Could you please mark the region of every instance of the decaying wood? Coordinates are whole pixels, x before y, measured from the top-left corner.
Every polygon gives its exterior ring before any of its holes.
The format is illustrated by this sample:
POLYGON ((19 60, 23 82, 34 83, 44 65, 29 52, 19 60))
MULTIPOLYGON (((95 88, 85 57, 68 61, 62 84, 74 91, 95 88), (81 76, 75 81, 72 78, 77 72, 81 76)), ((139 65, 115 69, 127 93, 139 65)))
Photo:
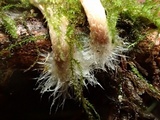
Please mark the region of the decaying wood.
MULTIPOLYGON (((48 30, 44 24, 43 19, 35 18, 28 18, 25 22, 26 25, 20 24, 17 25, 17 33, 19 36, 17 40, 12 40, 5 32, 1 30, 0 33, 0 57, 1 61, 7 62, 7 64, 5 64, 5 66, 18 68, 21 69, 26 69, 32 65, 36 60, 39 54, 42 52, 50 51, 51 49, 51 44, 49 38, 50 37, 39 37, 39 38, 36 36, 48 36, 48 30), (32 41, 28 39, 32 38, 30 37, 34 38, 35 36, 35 40, 32 41)), ((3 62, 1 62, 0 65, 1 67, 5 67, 3 65, 3 62)))
MULTIPOLYGON (((158 90, 160 90, 160 35, 157 31, 153 29, 153 32, 147 35, 145 39, 141 41, 130 51, 129 50, 128 59, 123 59, 116 74, 112 73, 107 73, 106 77, 104 72, 98 72, 99 80, 104 79, 107 81, 103 82, 108 85, 103 85, 106 90, 105 95, 101 96, 103 98, 98 100, 94 97, 95 104, 98 101, 98 108, 108 109, 107 110, 108 113, 102 113, 105 111, 98 110, 101 111, 102 116, 106 116, 106 114, 110 114, 105 118, 112 119, 125 119, 129 120, 133 117, 139 117, 141 114, 143 118, 152 120, 154 117, 150 114, 144 113, 140 108, 143 102, 150 100, 150 96, 154 95, 154 90, 150 90, 148 86, 147 88, 146 82, 142 81, 132 72, 130 67, 128 67, 132 62, 144 78, 150 83, 158 90), (144 100, 143 95, 145 96, 147 93, 147 100, 144 100), (120 86, 122 91, 119 91, 119 86, 120 86), (110 103, 105 103, 107 99, 110 103), (104 102, 107 106, 102 106, 104 102), (114 76, 117 74, 122 76, 114 76), (117 95, 119 99, 115 99, 117 95), (107 108, 111 105, 111 109, 107 108), (122 97, 123 94, 126 97, 122 97), (121 77, 123 78, 121 81, 121 77), (122 94, 118 93, 122 92, 122 94)), ((25 24, 21 24, 24 22, 17 22, 17 33, 19 36, 17 40, 13 39, 2 29, 0 29, 0 73, 1 71, 0 78, 0 83, 6 83, 1 86, 8 85, 7 79, 8 81, 15 69, 26 71, 28 70, 37 69, 38 67, 36 63, 40 60, 40 54, 52 51, 51 50, 51 44, 48 32, 47 26, 42 17, 30 17, 25 20, 25 24), (26 40, 32 37, 37 39, 31 40, 26 40)), ((0 93, 0 97, 1 103, 4 98, 0 93)), ((90 94, 97 94, 100 96, 96 89, 95 93, 90 94)), ((156 98, 160 97, 158 93, 155 97, 156 98)))

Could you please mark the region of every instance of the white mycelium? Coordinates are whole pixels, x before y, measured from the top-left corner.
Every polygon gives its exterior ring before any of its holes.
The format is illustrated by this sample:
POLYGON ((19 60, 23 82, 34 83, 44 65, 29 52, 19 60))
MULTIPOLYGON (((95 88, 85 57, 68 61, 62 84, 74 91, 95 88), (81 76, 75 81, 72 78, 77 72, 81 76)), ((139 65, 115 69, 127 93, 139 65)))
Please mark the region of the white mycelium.
MULTIPOLYGON (((94 66, 95 67, 93 68, 106 70, 106 66, 107 67, 112 70, 115 70, 118 62, 118 60, 117 58, 121 52, 125 50, 121 45, 121 43, 118 44, 121 46, 116 46, 112 43, 112 39, 109 33, 105 11, 100 1, 101 0, 80 0, 81 3, 85 11, 90 27, 90 42, 88 43, 87 52, 88 53, 89 53, 91 59, 92 59, 94 66)), ((117 37, 117 41, 119 39, 121 39, 117 37)))
MULTIPOLYGON (((52 52, 47 54, 41 54, 46 60, 39 62, 43 67, 43 71, 38 80, 39 85, 37 89, 41 89, 42 94, 46 92, 52 92, 53 98, 53 105, 55 101, 60 96, 64 96, 64 100, 68 93, 68 87, 74 86, 74 82, 79 81, 83 79, 83 86, 87 86, 87 84, 95 85, 99 84, 94 76, 93 71, 95 69, 100 69, 105 70, 106 65, 110 69, 115 70, 117 61, 117 57, 119 52, 119 48, 114 46, 110 37, 107 25, 107 21, 105 11, 100 1, 101 0, 80 0, 80 4, 81 3, 86 13, 90 27, 90 37, 88 40, 84 40, 82 45, 84 49, 80 50, 75 46, 71 48, 67 40, 68 39, 67 35, 67 29, 69 25, 68 18, 62 14, 55 19, 56 15, 54 9, 52 5, 54 0, 51 3, 46 1, 38 0, 29 0, 32 4, 39 8, 44 15, 48 23, 50 37, 52 45, 52 52), (59 21, 57 22, 53 20, 59 21)), ((122 51, 121 48, 120 46, 120 51, 122 51)))

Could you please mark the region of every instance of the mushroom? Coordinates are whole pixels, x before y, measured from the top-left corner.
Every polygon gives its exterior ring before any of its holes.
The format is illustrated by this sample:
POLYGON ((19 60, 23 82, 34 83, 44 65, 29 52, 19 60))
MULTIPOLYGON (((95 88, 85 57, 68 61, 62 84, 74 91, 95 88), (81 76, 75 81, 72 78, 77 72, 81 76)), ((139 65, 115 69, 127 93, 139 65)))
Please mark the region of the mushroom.
POLYGON ((108 68, 115 69, 115 64, 117 60, 116 57, 117 54, 115 52, 118 50, 114 50, 116 45, 112 44, 112 39, 109 33, 108 25, 107 23, 107 19, 104 7, 102 5, 100 0, 80 0, 81 3, 85 11, 86 15, 87 16, 90 30, 90 39, 89 48, 91 53, 89 54, 92 55, 93 63, 95 67, 93 68, 98 69, 106 70, 105 66, 106 67, 107 66, 108 68))
POLYGON ((61 16, 56 18, 55 15, 54 6, 52 2, 51 3, 47 3, 47 1, 35 0, 30 0, 31 5, 32 4, 40 10, 46 19, 48 25, 50 38, 52 46, 52 52, 51 52, 47 54, 41 53, 41 56, 44 57, 45 60, 37 63, 41 64, 43 66, 43 70, 41 75, 37 78, 39 83, 37 89, 41 89, 41 92, 42 94, 46 92, 52 92, 53 98, 52 106, 54 104, 55 100, 61 96, 61 95, 64 96, 64 100, 65 99, 68 86, 68 82, 70 79, 70 63, 69 58, 70 60, 69 52, 70 54, 70 49, 69 45, 66 40, 67 38, 66 34, 67 32, 67 28, 69 23, 66 16, 62 15, 61 16), (57 20, 56 22, 54 20, 56 19, 57 20), (58 23, 55 23, 57 22, 58 20, 58 23))

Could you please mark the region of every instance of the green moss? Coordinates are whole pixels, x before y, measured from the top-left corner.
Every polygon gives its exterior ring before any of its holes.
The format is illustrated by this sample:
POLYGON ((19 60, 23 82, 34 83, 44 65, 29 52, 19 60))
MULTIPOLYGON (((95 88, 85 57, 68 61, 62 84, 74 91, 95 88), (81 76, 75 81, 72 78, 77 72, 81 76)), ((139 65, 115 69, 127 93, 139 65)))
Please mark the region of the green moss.
POLYGON ((2 20, 2 25, 4 26, 5 30, 5 32, 9 34, 10 36, 11 34, 11 37, 16 39, 17 38, 18 38, 16 25, 15 21, 8 16, 2 13, 0 13, 0 16, 2 20))
MULTIPOLYGON (((49 28, 54 30, 55 33, 56 31, 56 36, 59 42, 61 42, 61 35, 63 35, 64 34, 60 27, 58 26, 61 26, 62 19, 65 15, 65 17, 69 22, 69 24, 67 30, 65 41, 68 43, 69 47, 69 56, 71 76, 70 81, 71 79, 70 84, 74 85, 72 86, 74 90, 76 100, 80 102, 84 109, 84 110, 88 116, 88 118, 93 120, 96 116, 99 119, 98 115, 95 110, 93 106, 90 104, 88 100, 84 98, 83 93, 84 82, 83 84, 84 78, 82 77, 82 72, 81 67, 79 61, 74 59, 73 57, 74 51, 75 46, 78 46, 78 48, 81 48, 81 46, 79 42, 77 40, 78 37, 75 32, 76 31, 76 27, 78 24, 82 24, 85 20, 84 17, 85 17, 81 10, 81 5, 79 1, 80 0, 67 0, 69 1, 58 0, 60 1, 52 0, 41 1, 39 0, 37 4, 36 2, 31 0, 32 3, 36 6, 41 7, 38 5, 42 5, 43 7, 42 9, 40 8, 41 11, 45 17, 48 24, 49 28), (77 76, 81 79, 77 79, 76 73, 75 72, 75 68, 79 68, 78 69, 81 74, 80 76, 77 76), (95 116, 93 114, 94 112, 95 116)), ((61 49, 59 49, 60 53, 62 53, 61 49)), ((63 56, 60 58, 63 59, 63 56)), ((54 33, 50 33, 50 35, 52 34, 54 33)))
MULTIPOLYGON (((115 1, 109 0, 101 0, 105 9, 106 9, 108 24, 110 31, 110 33, 114 42, 116 39, 115 35, 119 35, 116 27, 117 23, 120 18, 120 14, 125 14, 130 17, 133 21, 133 22, 137 21, 138 18, 141 17, 148 19, 150 23, 154 23, 160 30, 160 20, 158 15, 160 10, 159 3, 160 5, 159 1, 147 0, 142 4, 139 3, 134 0, 113 0, 115 1)), ((79 1, 80 0, 70 0, 66 1, 60 0, 59 1, 55 0, 41 0, 40 2, 45 5, 46 1, 50 3, 50 7, 53 9, 54 13, 53 12, 54 18, 49 22, 53 23, 55 30, 57 30, 57 34, 60 33, 58 26, 59 26, 60 21, 58 20, 60 16, 65 15, 68 19, 72 27, 72 31, 76 30, 75 29, 75 26, 79 24, 83 24, 85 21, 85 16, 83 10, 82 12, 82 7, 79 1)), ((13 8, 26 8, 30 6, 30 4, 28 0, 16 0, 18 1, 10 0, 4 0, 0 2, 1 9, 0 7, 0 15, 2 19, 2 22, 1 22, 6 30, 6 32, 12 36, 13 38, 17 38, 18 37, 16 33, 16 22, 9 17, 5 14, 5 11, 10 9, 13 8)), ((50 14, 45 13, 45 17, 48 18, 50 14)))
MULTIPOLYGON (((157 99, 160 99, 160 90, 156 89, 153 85, 147 82, 147 81, 141 74, 133 63, 130 63, 130 68, 131 66, 132 72, 139 78, 138 81, 139 79, 142 86, 143 84, 143 89, 151 96, 157 99)), ((135 81, 135 83, 139 83, 137 82, 135 81)))
MULTIPOLYGON (((156 25, 159 30, 160 28, 160 21, 159 17, 160 7, 159 8, 160 3, 159 1, 147 0, 142 4, 139 3, 135 0, 113 0, 115 1, 109 0, 101 0, 105 9, 106 9, 107 15, 108 24, 110 33, 113 39, 114 42, 116 38, 115 36, 119 33, 118 32, 116 28, 117 23, 118 19, 122 19, 120 18, 120 14, 123 15, 128 16, 131 20, 132 18, 133 23, 137 23, 135 22, 140 18, 148 19, 148 21, 146 22, 152 23, 156 25)), ((141 34, 141 32, 138 33, 141 34)))
MULTIPOLYGON (((43 14, 47 21, 49 25, 53 27, 56 32, 58 38, 60 38, 62 30, 59 27, 61 23, 61 17, 65 16, 68 20, 69 21, 69 25, 67 29, 66 40, 70 47, 70 60, 71 68, 70 66, 72 77, 73 86, 76 96, 77 100, 81 102, 84 109, 89 116, 90 119, 96 119, 94 118, 100 119, 97 113, 94 108, 89 102, 83 95, 83 78, 82 76, 80 80, 76 80, 74 71, 75 71, 73 66, 77 66, 77 67, 81 73, 81 67, 78 60, 73 59, 73 50, 76 45, 79 49, 83 49, 80 39, 84 37, 85 36, 81 35, 77 36, 75 31, 76 31, 78 25, 82 25, 85 23, 86 19, 84 12, 80 3, 79 0, 39 0, 39 3, 44 6, 44 10, 45 9, 43 14), (49 8, 53 11, 51 15, 50 12, 47 12, 49 8)), ((117 42, 117 37, 119 34, 119 30, 118 32, 117 25, 120 19, 122 19, 122 16, 127 16, 132 22, 133 27, 135 32, 138 36, 141 36, 141 30, 139 33, 139 28, 134 26, 138 25, 141 25, 141 21, 139 21, 140 18, 144 18, 148 21, 144 23, 147 27, 148 23, 153 23, 160 31, 160 20, 159 16, 160 6, 159 8, 160 3, 159 1, 147 0, 146 1, 145 3, 141 4, 137 2, 135 1, 137 0, 101 0, 106 11, 107 15, 107 23, 109 27, 109 31, 112 38, 113 44, 117 42)), ((18 39, 19 36, 16 34, 17 30, 16 25, 17 27, 16 21, 7 16, 6 11, 14 8, 15 9, 25 8, 27 9, 31 7, 31 6, 28 0, 21 0, 17 1, 11 0, 4 0, 0 2, 0 13, 1 23, 0 23, 5 29, 6 33, 10 35, 13 39, 18 39)), ((31 36, 27 38, 25 38, 19 42, 15 42, 6 48, 3 49, 0 53, 1 57, 3 54, 3 50, 8 50, 10 51, 18 46, 22 46, 22 45, 32 41, 36 41, 40 37, 45 37, 43 36, 39 36, 37 37, 31 36)), ((155 97, 159 99, 160 99, 159 95, 160 93, 153 86, 148 83, 146 83, 148 89, 146 90, 150 93, 154 93, 155 97)), ((141 80, 145 81, 136 68, 137 67, 131 66, 132 70, 133 73, 138 76, 141 80)), ((137 39, 135 42, 134 40, 132 45, 134 45, 138 43, 137 39)), ((139 26, 142 27, 144 26, 139 26)), ((141 39, 143 38, 138 38, 141 39)))
MULTIPOLYGON (((44 39, 47 37, 44 35, 42 36, 35 36, 37 37, 33 36, 27 36, 26 38, 22 38, 21 40, 11 44, 7 47, 2 49, 0 52, 0 57, 3 56, 3 52, 6 51, 11 51, 18 47, 21 47, 26 44, 30 42, 35 42, 35 41, 40 39, 44 39)), ((9 56, 10 56, 10 55, 9 54, 9 56)))
POLYGON ((9 34, 13 39, 17 39, 18 37, 17 33, 17 29, 16 25, 17 26, 16 22, 11 16, 7 15, 7 12, 11 11, 9 12, 13 11, 12 10, 25 9, 29 8, 29 2, 26 2, 26 0, 18 1, 6 0, 2 0, 0 3, 0 19, 1 17, 0 24, 5 28, 5 32, 9 34))

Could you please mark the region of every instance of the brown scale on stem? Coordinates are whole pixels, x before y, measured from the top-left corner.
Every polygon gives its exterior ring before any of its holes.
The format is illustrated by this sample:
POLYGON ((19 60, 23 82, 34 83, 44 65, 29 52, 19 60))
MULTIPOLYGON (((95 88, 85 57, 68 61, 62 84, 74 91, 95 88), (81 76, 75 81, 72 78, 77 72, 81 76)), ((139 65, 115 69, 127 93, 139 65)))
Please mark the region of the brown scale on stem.
POLYGON ((93 0, 95 1, 89 0, 80 0, 81 3, 86 13, 90 27, 90 30, 91 34, 90 32, 91 40, 92 38, 91 44, 97 44, 101 45, 105 44, 109 44, 111 43, 108 33, 107 23, 105 11, 100 1, 101 0, 93 0))
POLYGON ((57 30, 54 28, 54 24, 55 24, 52 18, 54 15, 54 11, 51 9, 53 9, 49 4, 48 7, 44 4, 39 1, 34 0, 30 0, 31 3, 35 6, 39 8, 40 10, 44 15, 45 16, 47 16, 46 19, 48 23, 50 37, 52 46, 52 50, 53 52, 51 53, 53 58, 53 62, 55 66, 54 66, 55 71, 52 72, 56 72, 51 74, 55 74, 56 73, 57 78, 64 82, 68 77, 69 71, 69 62, 70 64, 69 58, 69 54, 70 48, 66 40, 66 36, 67 28, 69 23, 66 17, 62 15, 59 19, 60 23, 57 29, 58 29, 59 34, 57 34, 57 30))
POLYGON ((51 26, 50 29, 50 34, 52 46, 52 50, 54 51, 54 59, 58 75, 59 76, 61 80, 65 80, 67 77, 69 73, 69 51, 70 49, 68 44, 65 39, 67 30, 68 22, 66 18, 64 17, 61 18, 62 22, 60 26, 60 29, 62 33, 60 37, 58 39, 57 36, 53 28, 51 26))

